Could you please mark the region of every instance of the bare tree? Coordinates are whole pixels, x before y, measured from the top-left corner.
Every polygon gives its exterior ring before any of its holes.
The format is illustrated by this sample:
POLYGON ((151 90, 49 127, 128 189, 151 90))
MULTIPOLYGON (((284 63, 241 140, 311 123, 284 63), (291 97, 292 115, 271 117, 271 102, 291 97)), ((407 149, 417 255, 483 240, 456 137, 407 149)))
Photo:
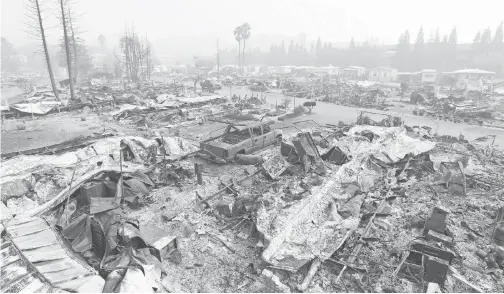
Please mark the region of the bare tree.
POLYGON ((68 7, 68 17, 70 28, 72 44, 74 63, 73 61, 74 74, 74 78, 77 82, 78 76, 78 62, 77 45, 76 41, 74 28, 73 23, 73 16, 72 16, 70 7, 68 7))
POLYGON ((194 87, 194 91, 196 94, 196 89, 198 81, 200 81, 202 78, 202 74, 201 65, 202 67, 201 63, 195 55, 193 58, 195 63, 196 71, 196 75, 191 79, 193 79, 194 87))
POLYGON ((122 56, 115 56, 116 58, 125 68, 128 81, 138 82, 142 77, 147 79, 150 74, 151 62, 150 63, 151 46, 147 40, 144 44, 141 40, 135 33, 134 28, 128 29, 126 26, 125 33, 120 40, 120 47, 122 56))
POLYGON ((286 111, 290 105, 292 101, 292 99, 288 97, 284 98, 283 97, 282 104, 283 107, 286 111))
POLYGON ((148 80, 150 80, 152 71, 153 69, 151 57, 152 54, 151 49, 151 45, 146 35, 145 42, 145 55, 146 53, 145 62, 146 63, 145 70, 145 78, 148 80))
POLYGON ((68 32, 67 21, 68 16, 65 9, 65 6, 69 6, 68 0, 58 0, 59 5, 61 10, 61 22, 63 29, 63 37, 65 44, 66 58, 67 60, 69 81, 70 85, 71 99, 73 100, 75 99, 74 80, 72 68, 70 48, 68 32))
POLYGON ((43 22, 44 18, 43 19, 42 13, 44 12, 43 7, 44 3, 38 0, 26 0, 24 1, 27 20, 26 23, 28 34, 37 39, 41 40, 49 75, 51 84, 55 97, 59 100, 58 90, 56 86, 55 80, 51 64, 50 56, 48 50, 43 22))

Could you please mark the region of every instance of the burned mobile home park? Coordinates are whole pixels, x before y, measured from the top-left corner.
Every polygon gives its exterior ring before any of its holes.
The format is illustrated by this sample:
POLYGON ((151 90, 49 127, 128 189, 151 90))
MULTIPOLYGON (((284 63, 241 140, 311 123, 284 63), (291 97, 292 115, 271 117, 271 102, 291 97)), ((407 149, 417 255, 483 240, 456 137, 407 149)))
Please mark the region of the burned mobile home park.
MULTIPOLYGON (((187 3, 156 1, 142 6, 139 1, 123 2, 5 0, 2 9, 2 66, 0 202, 1 254, 1 291, 6 293, 239 292, 308 292, 398 292, 405 293, 504 292, 504 49, 502 15, 472 7, 483 16, 463 25, 454 17, 433 15, 431 22, 441 26, 424 26, 425 19, 415 15, 396 23, 397 31, 385 28, 380 19, 398 17, 382 7, 370 14, 348 1, 337 4, 323 0, 283 7, 278 1, 242 1, 245 9, 233 2, 195 1, 200 7, 194 11, 187 3), (291 9, 311 22, 309 26, 289 16, 291 9), (35 39, 20 39, 24 28, 35 39), (330 29, 316 25, 321 19, 332 25, 330 29), (26 22, 15 16, 16 11, 26 13, 26 22), (106 25, 102 11, 108 11, 107 21, 121 26, 106 25), (165 29, 150 22, 163 19, 165 29), (376 29, 357 24, 375 23, 376 29), (244 18, 236 25, 234 14, 244 18), (219 22, 206 22, 210 16, 219 22)), ((433 3, 441 12, 450 8, 444 3, 433 3)), ((399 12, 407 8, 395 3, 399 12)), ((419 4, 408 4, 426 12, 419 4)))

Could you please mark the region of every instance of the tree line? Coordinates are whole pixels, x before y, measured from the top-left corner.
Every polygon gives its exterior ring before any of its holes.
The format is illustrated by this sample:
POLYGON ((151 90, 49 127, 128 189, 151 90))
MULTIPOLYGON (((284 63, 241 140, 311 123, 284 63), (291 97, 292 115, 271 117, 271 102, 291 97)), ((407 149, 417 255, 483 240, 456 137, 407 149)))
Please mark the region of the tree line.
MULTIPOLYGON (((386 54, 386 49, 371 45, 367 42, 358 45, 352 40, 349 48, 337 48, 330 42, 323 42, 319 37, 317 43, 312 45, 308 48, 306 45, 291 41, 287 45, 284 41, 271 45, 268 51, 262 51, 257 48, 252 49, 246 52, 247 64, 261 64, 274 66, 293 65, 301 66, 306 65, 327 66, 329 65, 340 66, 358 65, 356 66, 375 67, 387 63, 386 54)), ((222 50, 219 55, 219 59, 222 64, 234 64, 236 60, 236 50, 222 50)))
MULTIPOLYGON (((239 64, 242 69, 244 56, 247 56, 247 64, 259 64, 275 66, 290 65, 334 66, 343 67, 352 65, 370 68, 381 66, 391 66, 396 68, 400 71, 416 71, 424 69, 435 69, 439 71, 451 71, 463 68, 477 68, 494 71, 498 74, 504 74, 503 23, 497 26, 494 35, 489 28, 477 32, 472 45, 459 44, 456 27, 452 29, 450 33, 441 37, 439 29, 426 40, 423 28, 421 27, 412 45, 409 30, 402 33, 396 46, 376 46, 365 42, 358 44, 352 39, 347 48, 337 48, 330 42, 323 42, 319 37, 316 43, 306 45, 291 41, 287 45, 284 41, 271 45, 268 51, 262 51, 256 48, 244 52, 239 46, 239 64)), ((236 64, 236 50, 221 50, 219 54, 219 62, 223 64, 236 64)))
POLYGON ((410 34, 407 30, 400 35, 395 56, 392 61, 392 66, 397 68, 401 71, 414 71, 424 69, 435 69, 439 71, 450 71, 462 68, 477 68, 494 71, 500 74, 504 73, 504 55, 503 32, 503 23, 501 22, 497 27, 493 37, 490 28, 479 31, 474 38, 473 43, 469 46, 458 43, 457 31, 454 27, 449 34, 445 34, 441 40, 439 29, 436 30, 436 33, 427 40, 425 38, 423 27, 419 28, 414 44, 411 45, 410 34))

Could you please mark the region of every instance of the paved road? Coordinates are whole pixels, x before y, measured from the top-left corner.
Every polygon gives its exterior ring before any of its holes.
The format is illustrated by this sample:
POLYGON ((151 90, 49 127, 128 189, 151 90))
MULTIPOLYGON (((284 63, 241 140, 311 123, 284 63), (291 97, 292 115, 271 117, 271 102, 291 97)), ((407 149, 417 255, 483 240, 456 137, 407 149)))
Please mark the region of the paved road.
MULTIPOLYGON (((299 118, 293 119, 292 122, 302 120, 312 119, 320 124, 337 124, 339 120, 349 124, 355 122, 361 111, 366 110, 379 113, 400 116, 408 126, 425 126, 432 127, 433 131, 442 134, 457 136, 462 133, 467 140, 472 140, 478 137, 489 135, 497 135, 495 143, 500 148, 504 148, 504 129, 481 126, 462 124, 436 120, 426 117, 416 116, 412 114, 407 114, 391 111, 382 111, 358 108, 349 107, 328 103, 318 101, 317 106, 313 109, 313 113, 299 118)), ((268 104, 275 105, 276 102, 280 105, 285 96, 279 94, 269 93, 265 93, 268 104)), ((246 94, 251 95, 250 91, 243 87, 233 87, 232 94, 241 95, 242 97, 246 94)), ((227 96, 230 94, 229 87, 225 87, 220 93, 227 96)), ((301 105, 307 99, 297 98, 295 100, 296 105, 301 105)))

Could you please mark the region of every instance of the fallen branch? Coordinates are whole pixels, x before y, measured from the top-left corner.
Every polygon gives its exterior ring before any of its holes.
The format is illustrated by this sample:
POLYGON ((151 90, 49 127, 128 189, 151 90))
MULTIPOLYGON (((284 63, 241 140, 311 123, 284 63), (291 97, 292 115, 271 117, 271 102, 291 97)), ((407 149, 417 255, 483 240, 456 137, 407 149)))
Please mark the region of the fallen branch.
POLYGON ((396 269, 393 273, 392 277, 396 277, 399 272, 401 269, 405 261, 407 260, 408 254, 404 254, 404 255, 400 263, 396 269))
POLYGON ((313 279, 321 264, 321 260, 318 258, 316 258, 313 260, 308 273, 303 281, 303 283, 297 287, 301 291, 305 291, 309 286, 313 279))
POLYGON ((232 248, 231 247, 224 238, 223 236, 212 234, 209 233, 208 235, 213 239, 220 242, 221 243, 230 251, 233 253, 236 253, 236 251, 232 248))
POLYGON ((367 269, 358 267, 355 265, 351 265, 340 260, 335 260, 331 258, 330 257, 327 261, 337 264, 337 265, 342 267, 347 266, 347 269, 349 269, 357 273, 365 274, 367 273, 367 269))
POLYGON ((452 276, 458 280, 471 288, 479 293, 483 293, 483 291, 482 289, 466 280, 456 269, 451 266, 449 266, 448 269, 452 274, 452 276))

